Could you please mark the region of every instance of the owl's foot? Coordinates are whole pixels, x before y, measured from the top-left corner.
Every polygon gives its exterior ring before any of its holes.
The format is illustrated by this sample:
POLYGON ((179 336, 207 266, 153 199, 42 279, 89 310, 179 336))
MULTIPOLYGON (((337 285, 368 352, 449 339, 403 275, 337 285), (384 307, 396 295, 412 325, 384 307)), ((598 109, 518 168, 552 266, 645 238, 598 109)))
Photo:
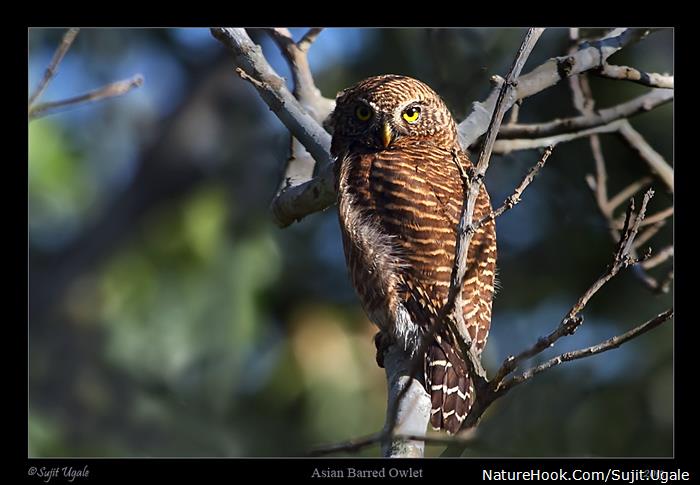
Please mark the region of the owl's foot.
POLYGON ((384 368, 384 355, 388 348, 394 343, 388 334, 380 330, 374 337, 374 341, 376 349, 376 362, 380 368, 384 368))

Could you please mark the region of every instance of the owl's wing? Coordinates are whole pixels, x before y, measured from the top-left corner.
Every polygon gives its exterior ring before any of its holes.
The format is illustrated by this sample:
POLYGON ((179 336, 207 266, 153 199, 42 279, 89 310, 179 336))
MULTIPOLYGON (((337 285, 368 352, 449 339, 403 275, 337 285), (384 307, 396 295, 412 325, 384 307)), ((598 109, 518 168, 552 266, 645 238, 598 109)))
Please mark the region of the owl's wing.
MULTIPOLYGON (((428 144, 406 145, 402 150, 380 152, 373 161, 369 174, 369 190, 374 212, 387 234, 393 236, 397 255, 405 264, 399 271, 400 286, 398 290, 407 309, 414 321, 425 326, 432 325, 435 317, 446 301, 454 258, 458 225, 462 207, 464 192, 457 164, 451 152, 428 144)), ((468 329, 479 350, 484 346, 490 322, 496 251, 495 227, 492 221, 478 230, 472 239, 467 257, 468 270, 463 291, 464 314, 468 329)), ((487 192, 482 188, 475 207, 474 220, 478 220, 490 212, 491 208, 487 192)), ((457 159, 465 168, 470 165, 468 158, 460 151, 457 159)))

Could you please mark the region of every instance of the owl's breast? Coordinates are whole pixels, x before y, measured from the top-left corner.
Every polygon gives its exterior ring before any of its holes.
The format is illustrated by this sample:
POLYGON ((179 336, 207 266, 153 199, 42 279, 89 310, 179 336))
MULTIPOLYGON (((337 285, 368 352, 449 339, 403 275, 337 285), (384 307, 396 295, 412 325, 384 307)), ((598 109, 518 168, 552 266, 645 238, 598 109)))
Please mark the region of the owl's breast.
POLYGON ((385 228, 376 211, 375 194, 371 191, 369 175, 377 157, 375 153, 356 153, 339 158, 336 171, 337 183, 339 219, 345 256, 352 283, 360 298, 363 308, 371 320, 381 328, 389 329, 392 325, 397 302, 398 271, 402 264, 395 239, 385 228))
POLYGON ((387 311, 394 309, 397 301, 406 302, 411 294, 426 295, 426 300, 417 302, 422 308, 435 308, 447 293, 454 255, 457 228, 461 207, 461 182, 458 171, 449 151, 432 146, 406 145, 398 149, 352 155, 343 159, 339 174, 339 205, 345 252, 352 279, 369 314, 379 306, 378 301, 385 298, 389 303, 387 311), (377 272, 382 272, 389 277, 381 277, 377 272))

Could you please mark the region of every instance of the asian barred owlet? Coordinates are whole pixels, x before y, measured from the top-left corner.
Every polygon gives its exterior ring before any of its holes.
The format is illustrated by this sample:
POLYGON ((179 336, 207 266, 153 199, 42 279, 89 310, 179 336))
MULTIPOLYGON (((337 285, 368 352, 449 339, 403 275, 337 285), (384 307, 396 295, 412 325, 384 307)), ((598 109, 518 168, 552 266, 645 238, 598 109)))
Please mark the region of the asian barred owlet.
MULTIPOLYGON (((367 315, 380 328, 379 341, 399 342, 412 356, 419 347, 422 336, 433 325, 447 298, 465 189, 460 174, 459 163, 466 172, 472 164, 458 143, 456 124, 443 100, 427 85, 412 78, 395 75, 384 75, 367 79, 339 93, 331 120, 333 135, 331 152, 335 158, 339 213, 345 255, 352 281, 367 315)), ((424 384, 432 400, 431 426, 452 433, 457 432, 474 403, 475 391, 459 348, 444 324, 441 330, 432 340, 424 357, 424 384)), ((485 346, 490 325, 496 255, 495 224, 491 221, 480 228, 473 236, 467 255, 467 274, 463 289, 463 313, 468 332, 479 354, 485 346)), ((478 221, 491 211, 489 197, 483 185, 477 199, 473 220, 478 221)), ((378 360, 381 366, 383 349, 378 343, 378 360)))

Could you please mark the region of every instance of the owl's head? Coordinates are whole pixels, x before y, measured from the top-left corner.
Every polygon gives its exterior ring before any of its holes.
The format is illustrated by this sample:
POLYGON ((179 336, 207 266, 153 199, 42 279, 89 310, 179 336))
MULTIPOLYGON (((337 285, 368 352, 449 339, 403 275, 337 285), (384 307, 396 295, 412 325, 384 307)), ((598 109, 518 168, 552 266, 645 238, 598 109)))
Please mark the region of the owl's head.
POLYGON ((422 82, 409 77, 397 75, 384 75, 368 78, 339 93, 336 102, 336 107, 331 117, 331 125, 333 129, 333 151, 336 156, 341 149, 357 145, 373 150, 389 149, 408 140, 425 140, 445 148, 452 148, 457 136, 456 124, 443 100, 428 86, 422 82))

